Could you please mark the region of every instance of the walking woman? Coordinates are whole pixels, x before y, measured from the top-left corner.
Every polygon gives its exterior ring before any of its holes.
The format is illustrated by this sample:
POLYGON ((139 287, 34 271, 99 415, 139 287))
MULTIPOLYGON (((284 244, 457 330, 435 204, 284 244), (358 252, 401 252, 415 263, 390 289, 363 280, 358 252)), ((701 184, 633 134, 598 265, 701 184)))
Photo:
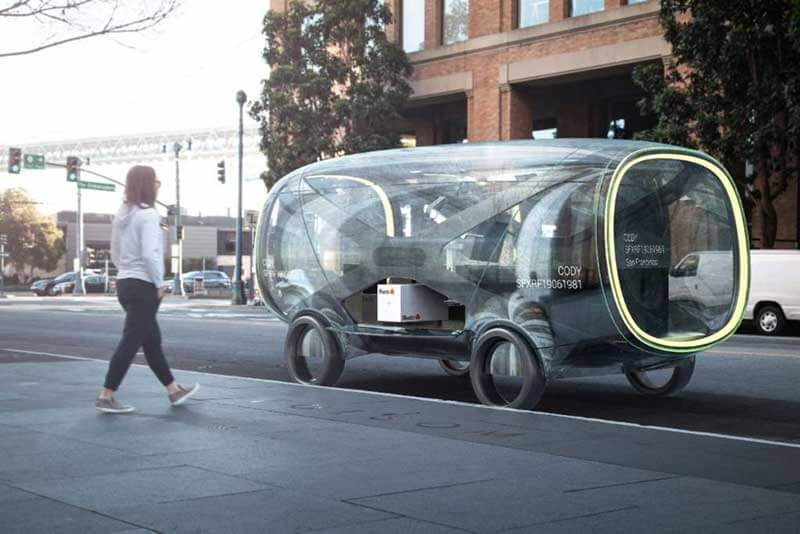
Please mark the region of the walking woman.
POLYGON ((113 221, 111 251, 112 260, 117 267, 117 297, 126 313, 123 335, 110 362, 103 389, 96 403, 96 410, 107 413, 128 413, 134 411, 134 407, 122 404, 113 397, 119 387, 139 348, 143 348, 148 365, 167 390, 169 401, 174 405, 180 405, 199 390, 199 384, 187 389, 175 381, 162 351, 160 330, 156 318, 157 311, 165 292, 163 280, 164 268, 163 242, 159 216, 155 204, 160 185, 153 168, 146 166, 134 166, 127 173, 124 202, 113 221))

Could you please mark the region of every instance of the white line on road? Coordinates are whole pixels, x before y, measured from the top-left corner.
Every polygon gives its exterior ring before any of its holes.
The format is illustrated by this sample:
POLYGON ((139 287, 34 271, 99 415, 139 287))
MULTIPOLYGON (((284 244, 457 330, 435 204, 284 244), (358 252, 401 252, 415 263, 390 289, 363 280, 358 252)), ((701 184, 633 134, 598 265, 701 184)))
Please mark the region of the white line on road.
POLYGON ((789 352, 769 352, 761 351, 735 350, 720 348, 717 348, 705 351, 700 354, 730 355, 735 356, 743 356, 758 357, 762 356, 773 357, 800 358, 800 354, 796 352, 793 353, 789 352))
MULTIPOLYGON (((207 375, 230 379, 241 380, 306 388, 319 388, 331 391, 341 391, 385 397, 453 405, 482 409, 510 412, 533 416, 537 415, 604 424, 634 428, 729 440, 766 445, 800 449, 800 443, 786 442, 707 432, 652 425, 645 425, 628 422, 546 412, 535 412, 504 407, 489 406, 458 401, 413 396, 338 387, 334 388, 259 378, 226 375, 215 373, 180 369, 181 372, 202 375, 207 375)), ((10 348, 0 348, 0 351, 25 354, 49 356, 74 360, 107 363, 107 360, 64 354, 34 351, 10 348)), ((138 367, 148 367, 142 364, 132 364, 138 367)))

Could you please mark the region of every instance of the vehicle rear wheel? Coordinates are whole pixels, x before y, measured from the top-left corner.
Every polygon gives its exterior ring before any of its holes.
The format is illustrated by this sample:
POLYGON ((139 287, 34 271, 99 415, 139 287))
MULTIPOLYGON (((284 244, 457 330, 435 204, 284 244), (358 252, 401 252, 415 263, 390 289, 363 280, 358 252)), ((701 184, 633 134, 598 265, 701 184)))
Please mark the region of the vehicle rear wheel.
POLYGON ((644 395, 658 397, 669 396, 679 392, 689 383, 693 374, 695 366, 695 355, 681 361, 681 362, 673 368, 660 369, 648 371, 632 369, 625 372, 626 377, 630 384, 640 393, 644 395))
POLYGON ((534 409, 544 393, 546 382, 544 372, 534 351, 528 342, 518 333, 503 327, 496 327, 488 330, 477 339, 474 345, 470 365, 471 382, 476 395, 483 404, 523 409, 534 409))
POLYGON ((777 336, 783 331, 786 321, 781 309, 779 307, 771 305, 766 305, 759 309, 755 319, 755 325, 759 333, 763 335, 777 336))
POLYGON ((308 315, 304 315, 295 319, 290 326, 286 337, 285 348, 289 373, 292 379, 300 383, 327 386, 335 385, 343 371, 345 362, 342 356, 340 346, 334 335, 327 329, 328 325, 318 318, 308 315))
POLYGON ((470 362, 455 360, 442 359, 437 361, 441 368, 449 375, 455 377, 467 377, 469 374, 470 366, 470 362))

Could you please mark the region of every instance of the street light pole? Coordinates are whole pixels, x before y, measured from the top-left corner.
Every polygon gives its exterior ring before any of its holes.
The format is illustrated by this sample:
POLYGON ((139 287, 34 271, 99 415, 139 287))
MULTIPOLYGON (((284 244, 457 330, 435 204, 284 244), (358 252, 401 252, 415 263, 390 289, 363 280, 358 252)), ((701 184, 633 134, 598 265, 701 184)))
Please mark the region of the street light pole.
POLYGON ((246 95, 244 91, 239 90, 236 95, 236 100, 239 105, 239 132, 238 165, 237 202, 236 221, 235 267, 232 288, 233 293, 232 300, 232 304, 247 304, 244 296, 242 280, 242 199, 243 177, 243 106, 246 101, 246 95))
POLYGON ((77 189, 76 238, 76 254, 77 262, 75 270, 75 280, 73 294, 80 295, 85 295, 85 289, 83 285, 84 269, 83 271, 84 255, 84 229, 83 222, 82 193, 79 179, 75 184, 77 189))
POLYGON ((175 142, 173 148, 175 155, 175 170, 176 192, 175 217, 176 225, 175 231, 177 248, 178 252, 177 267, 174 279, 174 283, 173 294, 181 296, 185 296, 184 287, 182 280, 182 237, 181 216, 180 193, 179 162, 180 152, 183 148, 180 143, 175 142))
POLYGON ((4 291, 5 262, 5 259, 7 255, 5 251, 5 247, 7 243, 7 234, 3 233, 0 236, 0 298, 5 298, 4 291))

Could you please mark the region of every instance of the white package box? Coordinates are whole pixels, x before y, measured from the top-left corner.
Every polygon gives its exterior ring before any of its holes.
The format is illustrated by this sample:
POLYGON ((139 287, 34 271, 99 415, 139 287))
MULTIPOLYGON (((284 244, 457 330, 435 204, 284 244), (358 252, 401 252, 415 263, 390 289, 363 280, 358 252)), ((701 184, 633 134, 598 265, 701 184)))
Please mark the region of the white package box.
POLYGON ((410 322, 444 321, 448 320, 448 309, 443 296, 425 285, 419 284, 378 284, 377 318, 379 322, 405 323, 410 322))

